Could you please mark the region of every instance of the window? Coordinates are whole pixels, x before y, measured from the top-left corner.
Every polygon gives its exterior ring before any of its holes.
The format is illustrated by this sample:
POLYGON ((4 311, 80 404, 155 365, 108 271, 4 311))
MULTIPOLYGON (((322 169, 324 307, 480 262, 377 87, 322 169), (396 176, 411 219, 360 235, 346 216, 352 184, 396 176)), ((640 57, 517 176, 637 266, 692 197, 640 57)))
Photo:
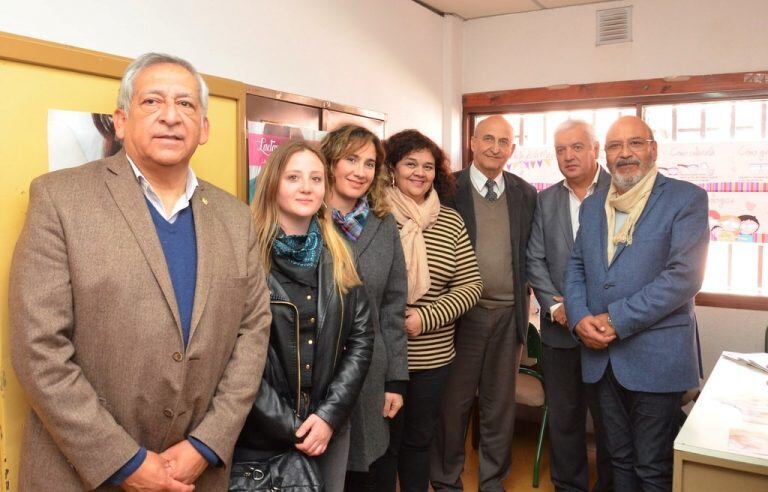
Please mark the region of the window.
MULTIPOLYGON (((559 171, 555 154, 553 138, 555 129, 563 122, 569 119, 581 119, 594 125, 598 140, 602 143, 609 126, 620 116, 636 114, 635 106, 567 111, 558 111, 503 114, 504 118, 512 125, 514 132, 515 151, 505 167, 509 171, 521 176, 540 191, 561 180, 562 176, 559 171)), ((606 165, 604 154, 601 151, 598 161, 602 166, 606 165)), ((488 116, 483 114, 475 119, 475 126, 488 116)))
POLYGON ((766 100, 729 100, 716 102, 648 105, 643 106, 643 117, 651 127, 659 144, 658 168, 663 174, 695 183, 709 192, 710 247, 703 292, 768 296, 768 266, 764 260, 768 241, 768 142, 766 138, 766 100))
MULTIPOLYGON (((464 98, 465 128, 472 128, 490 114, 502 114, 514 126, 517 148, 505 168, 521 176, 540 190, 562 179, 557 166, 552 138, 557 125, 569 118, 585 120, 592 123, 602 147, 608 127, 621 115, 640 114, 652 129, 659 144, 658 167, 664 175, 692 182, 709 192, 710 247, 702 293, 697 299, 700 304, 768 310, 768 191, 768 90, 750 85, 754 74, 727 74, 722 76, 692 77, 688 90, 682 85, 660 80, 582 85, 565 89, 561 100, 549 89, 532 89, 468 95, 464 98)), ((605 153, 601 150, 598 161, 605 166, 605 153)), ((465 152, 465 165, 470 159, 468 148, 465 152)))

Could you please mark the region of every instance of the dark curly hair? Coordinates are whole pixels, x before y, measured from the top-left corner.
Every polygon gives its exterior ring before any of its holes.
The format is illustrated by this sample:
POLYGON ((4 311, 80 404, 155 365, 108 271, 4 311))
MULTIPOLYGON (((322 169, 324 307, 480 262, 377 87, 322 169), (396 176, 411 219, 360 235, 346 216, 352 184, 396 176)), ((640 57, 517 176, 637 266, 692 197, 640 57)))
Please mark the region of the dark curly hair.
POLYGON ((387 168, 392 178, 395 165, 412 152, 427 150, 432 154, 435 162, 435 177, 433 186, 441 200, 453 195, 455 190, 455 178, 452 174, 447 156, 437 144, 429 138, 418 131, 413 129, 408 129, 394 134, 384 142, 387 168))

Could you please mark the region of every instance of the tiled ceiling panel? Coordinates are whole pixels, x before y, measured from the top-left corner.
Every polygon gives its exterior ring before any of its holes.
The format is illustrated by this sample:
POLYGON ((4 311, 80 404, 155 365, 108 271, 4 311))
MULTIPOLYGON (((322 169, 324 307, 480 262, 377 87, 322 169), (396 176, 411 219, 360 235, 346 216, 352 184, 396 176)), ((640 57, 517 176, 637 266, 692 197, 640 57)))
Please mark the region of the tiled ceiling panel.
POLYGON ((490 16, 525 12, 587 4, 605 2, 614 0, 418 0, 419 2, 427 5, 441 12, 454 14, 466 19, 471 19, 490 16))
POLYGON ((588 4, 601 3, 615 0, 538 0, 538 4, 539 3, 544 7, 548 9, 553 8, 567 7, 571 6, 588 4))
POLYGON ((435 9, 445 13, 452 13, 466 19, 513 13, 525 12, 539 10, 541 7, 536 1, 532 0, 426 0, 421 2, 427 4, 435 9))

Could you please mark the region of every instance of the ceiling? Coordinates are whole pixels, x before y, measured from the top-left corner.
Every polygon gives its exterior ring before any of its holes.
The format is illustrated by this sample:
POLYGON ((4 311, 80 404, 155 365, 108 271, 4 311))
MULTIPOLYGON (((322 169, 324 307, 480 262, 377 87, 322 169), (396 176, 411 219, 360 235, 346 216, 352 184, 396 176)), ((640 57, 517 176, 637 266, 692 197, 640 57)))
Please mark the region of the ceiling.
POLYGON ((556 8, 587 4, 601 3, 614 0, 415 0, 415 1, 443 14, 453 14, 466 19, 472 19, 491 16, 535 11, 556 8))

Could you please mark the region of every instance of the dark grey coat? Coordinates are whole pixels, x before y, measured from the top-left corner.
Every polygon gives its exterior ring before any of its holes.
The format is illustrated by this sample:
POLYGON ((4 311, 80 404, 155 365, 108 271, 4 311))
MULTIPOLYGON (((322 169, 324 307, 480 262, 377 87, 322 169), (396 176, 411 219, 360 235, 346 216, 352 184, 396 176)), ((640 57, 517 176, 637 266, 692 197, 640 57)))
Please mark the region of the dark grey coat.
POLYGON ((405 264, 398 229, 394 219, 390 214, 382 220, 370 213, 360 236, 354 246, 358 264, 358 271, 368 292, 375 333, 373 356, 366 379, 351 418, 351 440, 348 465, 350 471, 368 471, 369 465, 384 454, 389 444, 389 423, 382 415, 384 401, 385 381, 408 381, 407 348, 407 338, 403 327, 407 289, 405 264))
MULTIPOLYGON (((576 347, 578 343, 566 328, 555 323, 548 316, 550 309, 555 303, 553 296, 563 297, 566 266, 570 258, 573 245, 573 235, 571 221, 568 189, 564 187, 562 180, 538 194, 533 226, 528 244, 527 255, 527 272, 529 281, 541 308, 540 313, 541 338, 544 344, 557 348, 569 348, 576 347)), ((600 166, 597 184, 597 190, 608 188, 611 180, 610 175, 600 166)))

